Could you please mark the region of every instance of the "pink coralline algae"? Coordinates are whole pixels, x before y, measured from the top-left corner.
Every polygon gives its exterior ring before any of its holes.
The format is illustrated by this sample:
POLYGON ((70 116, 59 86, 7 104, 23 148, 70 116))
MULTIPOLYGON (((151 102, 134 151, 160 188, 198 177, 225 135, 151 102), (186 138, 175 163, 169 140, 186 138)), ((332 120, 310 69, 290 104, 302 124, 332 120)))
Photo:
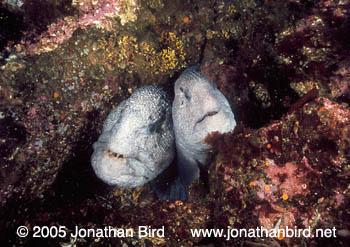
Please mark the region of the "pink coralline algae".
POLYGON ((255 181, 255 183, 259 186, 260 190, 257 192, 257 196, 261 199, 265 199, 271 201, 276 201, 276 196, 275 198, 274 194, 277 190, 276 186, 272 186, 264 183, 265 182, 259 181, 255 181))
POLYGON ((109 31, 113 30, 113 17, 119 17, 122 25, 123 25, 129 21, 134 21, 136 18, 136 12, 138 8, 135 0, 75 0, 73 4, 78 10, 78 14, 71 16, 67 16, 49 25, 46 31, 36 38, 34 42, 26 41, 23 40, 19 43, 26 46, 29 53, 32 54, 39 54, 45 52, 51 51, 70 38, 76 29, 80 28, 84 29, 91 26, 95 26, 99 28, 103 28, 109 31))
POLYGON ((33 106, 28 112, 27 115, 28 119, 34 119, 36 117, 37 111, 37 106, 33 106))
MULTIPOLYGON (((214 136, 209 139, 209 143, 215 143, 219 153, 219 161, 210 170, 212 184, 211 189, 215 192, 216 215, 221 221, 239 228, 241 222, 250 222, 253 227, 261 226, 267 229, 304 229, 309 228, 312 233, 317 228, 323 228, 330 225, 344 229, 343 218, 347 215, 344 210, 348 201, 348 181, 349 177, 348 164, 350 137, 350 113, 349 108, 325 97, 319 97, 306 103, 291 113, 287 114, 279 120, 253 131, 245 128, 237 129, 236 133, 220 137, 214 136)), ((300 239, 296 238, 278 239, 288 246, 300 246, 300 239)), ((318 240, 310 238, 309 242, 318 240)), ((224 226, 218 222, 218 226, 224 226)))
POLYGON ((297 208, 299 207, 293 207, 285 208, 280 206, 276 204, 265 204, 256 206, 255 211, 259 220, 259 222, 264 228, 269 229, 279 228, 280 229, 286 229, 286 227, 293 229, 296 227, 296 219, 300 220, 303 228, 313 227, 313 220, 317 220, 320 216, 317 210, 310 211, 302 211, 297 208))
MULTIPOLYGON (((322 98, 324 106, 320 108, 319 107, 318 114, 320 117, 321 122, 327 123, 332 125, 328 126, 332 128, 336 126, 340 127, 344 127, 344 125, 349 123, 350 118, 349 120, 350 114, 349 109, 343 106, 334 103, 328 99, 326 98, 322 98), (338 126, 341 125, 343 126, 338 126)), ((321 101, 321 99, 318 100, 321 101)))
MULTIPOLYGON (((335 170, 343 168, 346 154, 346 149, 349 137, 349 130, 350 114, 349 109, 326 98, 317 98, 313 104, 309 104, 301 108, 303 113, 312 114, 313 120, 318 127, 315 129, 309 125, 303 125, 302 127, 310 129, 297 135, 301 136, 305 134, 310 141, 318 136, 311 134, 310 130, 317 132, 320 135, 327 133, 328 138, 336 140, 335 143, 337 152, 331 152, 330 162, 326 162, 321 167, 320 163, 315 164, 315 160, 314 155, 319 155, 318 153, 310 152, 309 148, 310 144, 304 143, 301 151, 306 154, 302 156, 290 156, 283 165, 277 164, 277 155, 268 155, 272 158, 265 158, 262 163, 268 163, 264 169, 263 167, 264 177, 254 181, 258 189, 256 193, 257 197, 265 200, 265 203, 256 205, 255 210, 260 224, 265 227, 270 229, 276 227, 276 222, 280 222, 279 228, 290 227, 295 227, 297 218, 304 228, 309 227, 313 228, 318 223, 323 223, 329 221, 331 217, 329 213, 331 208, 334 209, 344 206, 345 198, 344 189, 344 185, 339 184, 335 181, 328 185, 333 186, 323 195, 317 195, 318 181, 329 181, 329 178, 325 177, 325 170, 335 170), (269 186, 269 191, 263 189, 267 185, 269 186), (287 195, 283 200, 281 195, 287 195), (314 197, 313 201, 309 199, 314 197), (278 188, 273 190, 270 188, 278 188)), ((285 128, 288 124, 284 125, 281 121, 280 125, 276 124, 272 124, 263 131, 259 132, 261 138, 266 139, 270 142, 271 137, 270 132, 277 135, 279 134, 278 129, 285 128)), ((284 143, 283 149, 289 150, 284 143)), ((320 161, 322 157, 321 156, 316 159, 320 161)), ((305 116, 302 121, 307 121, 305 116)), ((345 173, 339 177, 348 175, 345 173)))
POLYGON ((274 185, 278 186, 283 193, 285 193, 290 197, 295 196, 293 195, 301 194, 305 195, 309 193, 309 190, 305 187, 305 181, 306 173, 297 169, 299 168, 294 164, 290 162, 288 162, 282 167, 275 164, 270 164, 265 170, 266 173, 271 180, 274 185))
POLYGON ((333 74, 328 85, 331 91, 330 94, 332 98, 337 98, 343 96, 349 98, 350 98, 350 60, 348 59, 339 63, 338 68, 333 74))
POLYGON ((234 185, 236 182, 232 177, 233 173, 234 175, 234 170, 231 168, 227 166, 224 167, 225 170, 224 181, 227 182, 228 186, 227 185, 226 191, 228 191, 232 190, 234 185))
MULTIPOLYGON (((122 11, 126 9, 132 7, 134 12, 137 9, 136 2, 131 0, 99 0, 100 1, 94 0, 77 0, 72 2, 78 7, 78 9, 81 15, 78 21, 80 27, 82 28, 93 25, 102 26, 108 29, 109 28, 108 17, 114 17, 119 15, 123 15, 122 11)), ((121 16, 121 24, 124 25, 128 20, 121 16)))
POLYGON ((345 198, 343 193, 341 191, 337 191, 336 190, 335 195, 333 199, 333 204, 334 208, 337 208, 344 203, 345 198))
POLYGON ((292 211, 274 204, 271 205, 258 205, 256 208, 261 226, 268 229, 273 229, 276 227, 276 223, 279 223, 279 228, 284 228, 287 226, 293 228, 294 228, 295 222, 295 218, 292 211))

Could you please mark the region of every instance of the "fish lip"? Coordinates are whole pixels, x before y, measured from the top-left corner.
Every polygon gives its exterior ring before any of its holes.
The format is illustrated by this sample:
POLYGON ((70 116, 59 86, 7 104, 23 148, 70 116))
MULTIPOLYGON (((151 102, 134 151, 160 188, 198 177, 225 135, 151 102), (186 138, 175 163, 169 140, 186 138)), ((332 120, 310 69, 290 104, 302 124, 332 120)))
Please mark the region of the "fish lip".
POLYGON ((207 112, 207 113, 202 117, 198 120, 197 121, 195 124, 195 126, 200 123, 204 121, 207 117, 213 116, 219 113, 219 110, 215 110, 207 112))
POLYGON ((122 154, 117 153, 110 150, 111 149, 106 149, 105 152, 106 155, 112 158, 117 158, 115 159, 124 158, 128 158, 126 157, 122 154))
POLYGON ((113 159, 115 159, 121 161, 125 161, 136 160, 136 161, 140 162, 142 161, 137 158, 138 157, 125 156, 125 155, 114 152, 109 149, 107 149, 106 151, 105 149, 105 154, 109 157, 113 159))

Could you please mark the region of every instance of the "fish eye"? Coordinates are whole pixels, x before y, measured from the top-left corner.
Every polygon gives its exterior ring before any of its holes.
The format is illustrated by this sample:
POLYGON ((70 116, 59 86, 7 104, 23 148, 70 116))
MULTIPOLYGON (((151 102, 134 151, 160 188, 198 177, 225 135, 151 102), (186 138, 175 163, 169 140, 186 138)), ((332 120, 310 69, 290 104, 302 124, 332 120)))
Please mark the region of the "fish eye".
POLYGON ((179 88, 181 92, 184 92, 183 88, 181 87, 179 88))
POLYGON ((154 133, 156 129, 156 125, 153 123, 151 124, 147 127, 147 133, 150 134, 154 133))
POLYGON ((160 133, 162 128, 162 126, 165 120, 165 113, 161 118, 152 123, 151 123, 147 126, 147 130, 146 130, 148 135, 155 133, 160 133))
POLYGON ((147 128, 147 134, 151 135, 152 134, 157 133, 155 132, 159 132, 159 128, 161 127, 160 125, 161 123, 157 121, 156 122, 149 124, 147 128))

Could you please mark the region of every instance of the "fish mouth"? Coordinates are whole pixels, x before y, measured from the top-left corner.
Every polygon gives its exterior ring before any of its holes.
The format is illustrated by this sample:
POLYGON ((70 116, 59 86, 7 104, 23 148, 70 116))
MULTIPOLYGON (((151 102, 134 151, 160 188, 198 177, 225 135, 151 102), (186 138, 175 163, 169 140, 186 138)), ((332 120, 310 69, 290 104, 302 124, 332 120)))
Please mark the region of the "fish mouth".
POLYGON ((196 122, 195 125, 196 125, 202 122, 208 117, 210 117, 215 115, 220 111, 211 111, 207 113, 196 122))
POLYGON ((142 163, 142 161, 137 157, 128 157, 122 154, 114 152, 109 149, 106 149, 104 152, 108 157, 114 160, 119 162, 124 163, 132 161, 136 161, 142 163))
POLYGON ((106 149, 105 152, 106 155, 112 159, 114 159, 120 162, 126 162, 126 158, 127 159, 123 154, 116 153, 108 149, 106 149))

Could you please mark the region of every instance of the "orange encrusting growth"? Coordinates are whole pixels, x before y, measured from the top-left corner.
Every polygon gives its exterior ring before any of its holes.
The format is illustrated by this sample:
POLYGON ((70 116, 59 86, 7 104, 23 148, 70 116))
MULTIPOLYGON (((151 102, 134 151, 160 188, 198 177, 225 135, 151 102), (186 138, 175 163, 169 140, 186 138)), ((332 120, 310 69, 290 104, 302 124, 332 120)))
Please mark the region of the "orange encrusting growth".
POLYGON ((282 198, 283 200, 287 200, 288 199, 288 195, 285 193, 283 193, 282 198))
POLYGON ((284 235, 282 231, 279 231, 277 238, 279 240, 283 240, 284 239, 284 235))
POLYGON ((54 92, 53 96, 54 98, 58 98, 59 97, 59 93, 55 92, 54 92))

